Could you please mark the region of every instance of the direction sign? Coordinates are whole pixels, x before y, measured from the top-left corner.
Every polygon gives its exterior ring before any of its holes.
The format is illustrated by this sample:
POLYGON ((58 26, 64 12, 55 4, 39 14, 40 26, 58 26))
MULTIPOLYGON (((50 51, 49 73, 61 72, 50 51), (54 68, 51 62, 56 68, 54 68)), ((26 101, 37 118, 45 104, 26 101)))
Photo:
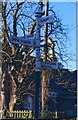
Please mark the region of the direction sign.
POLYGON ((41 65, 43 67, 41 68, 53 69, 62 69, 64 67, 61 63, 57 62, 45 61, 43 61, 41 65))
POLYGON ((10 36, 10 39, 11 43, 24 45, 33 46, 35 45, 35 41, 36 37, 35 35, 29 35, 25 36, 18 37, 14 36, 10 36))
POLYGON ((43 25, 47 23, 51 23, 53 20, 53 16, 51 15, 43 17, 40 18, 40 23, 38 24, 43 25))

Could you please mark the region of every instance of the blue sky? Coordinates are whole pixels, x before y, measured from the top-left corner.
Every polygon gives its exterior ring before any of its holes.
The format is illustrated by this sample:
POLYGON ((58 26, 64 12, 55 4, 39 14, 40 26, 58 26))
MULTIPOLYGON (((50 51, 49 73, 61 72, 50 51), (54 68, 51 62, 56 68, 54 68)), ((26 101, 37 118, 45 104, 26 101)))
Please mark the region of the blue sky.
POLYGON ((61 15, 62 17, 62 23, 69 26, 71 28, 72 25, 72 29, 69 33, 69 35, 68 33, 70 40, 71 38, 70 45, 66 45, 68 46, 68 53, 69 51, 72 55, 72 61, 69 60, 68 63, 68 68, 72 70, 76 69, 76 3, 74 2, 50 2, 50 5, 54 6, 54 11, 55 9, 56 13, 61 15))

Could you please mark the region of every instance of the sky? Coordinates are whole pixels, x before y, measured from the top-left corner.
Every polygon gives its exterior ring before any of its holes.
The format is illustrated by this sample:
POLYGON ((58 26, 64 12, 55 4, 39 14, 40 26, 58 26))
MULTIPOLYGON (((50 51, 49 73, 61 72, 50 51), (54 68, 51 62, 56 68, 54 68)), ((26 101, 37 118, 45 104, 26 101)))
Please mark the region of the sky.
MULTIPOLYGON (((72 60, 71 62, 69 59, 68 64, 68 69, 75 70, 76 68, 76 3, 74 2, 50 2, 50 6, 52 4, 53 7, 54 5, 54 9, 57 14, 59 13, 62 17, 62 23, 69 26, 71 28, 72 25, 72 28, 68 35, 71 40, 70 43, 70 45, 66 45, 69 47, 67 49, 70 54, 71 52, 72 60)), ((66 65, 65 66, 66 68, 66 65)))

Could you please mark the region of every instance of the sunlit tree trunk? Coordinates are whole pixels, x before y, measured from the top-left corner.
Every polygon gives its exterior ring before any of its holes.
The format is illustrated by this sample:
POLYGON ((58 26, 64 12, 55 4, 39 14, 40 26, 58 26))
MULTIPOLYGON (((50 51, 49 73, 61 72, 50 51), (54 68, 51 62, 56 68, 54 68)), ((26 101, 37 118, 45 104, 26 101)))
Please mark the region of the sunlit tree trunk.
MULTIPOLYGON (((45 116, 44 115, 47 110, 48 112, 48 102, 47 104, 48 100, 48 93, 49 93, 48 89, 49 85, 50 77, 51 74, 49 73, 51 73, 49 69, 43 69, 42 72, 42 115, 43 119, 45 116)), ((44 27, 44 57, 43 61, 47 61, 49 56, 48 55, 48 51, 49 53, 48 48, 48 39, 49 41, 48 34, 48 24, 45 24, 44 27)), ((49 0, 45 0, 45 16, 46 16, 50 15, 48 14, 49 8, 49 0)), ((52 48, 51 53, 52 51, 51 60, 51 61, 55 61, 55 57, 54 59, 55 55, 54 50, 54 43, 52 43, 52 48)))
MULTIPOLYGON (((48 71, 44 69, 42 71, 42 116, 44 119, 44 114, 47 109, 47 105, 48 95, 48 89, 49 79, 47 71, 48 73, 48 71)), ((47 41, 48 37, 47 39, 48 26, 46 23, 44 26, 44 61, 47 61, 47 56, 48 50, 47 45, 47 41)), ((48 13, 49 1, 47 0, 45 2, 45 16, 48 16, 48 13)))
MULTIPOLYGON (((4 111, 3 114, 4 117, 6 117, 7 112, 6 112, 8 108, 7 103, 8 105, 7 97, 6 98, 6 93, 8 89, 6 89, 6 85, 5 84, 6 80, 5 77, 7 69, 8 68, 6 64, 5 69, 5 70, 3 74, 2 75, 2 90, 1 94, 2 98, 2 105, 3 103, 2 107, 3 106, 2 110, 4 111), (6 100, 7 102, 5 102, 6 100), (6 90, 6 91, 5 92, 5 90, 6 90)), ((5 6, 2 6, 2 43, 5 44, 6 44, 5 40, 6 36, 6 28, 5 30, 6 26, 6 14, 5 16, 6 6, 7 4, 5 2, 5 6)), ((3 63, 2 65, 2 71, 3 69, 3 63)), ((3 47, 3 46, 2 45, 2 47, 3 47)), ((8 95, 8 97, 9 97, 9 96, 8 95)))

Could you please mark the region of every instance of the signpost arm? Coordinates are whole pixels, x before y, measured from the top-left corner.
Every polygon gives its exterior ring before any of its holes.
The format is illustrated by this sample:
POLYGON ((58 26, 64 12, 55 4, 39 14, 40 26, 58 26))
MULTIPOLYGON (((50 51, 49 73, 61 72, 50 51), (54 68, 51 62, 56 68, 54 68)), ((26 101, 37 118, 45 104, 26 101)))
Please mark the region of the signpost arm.
POLYGON ((40 28, 39 21, 41 17, 41 15, 40 11, 37 11, 36 14, 36 42, 35 40, 36 46, 36 63, 35 61, 36 67, 35 69, 36 73, 35 86, 35 118, 39 118, 39 106, 40 100, 39 102, 40 92, 40 88, 41 74, 41 66, 40 53, 40 28))

